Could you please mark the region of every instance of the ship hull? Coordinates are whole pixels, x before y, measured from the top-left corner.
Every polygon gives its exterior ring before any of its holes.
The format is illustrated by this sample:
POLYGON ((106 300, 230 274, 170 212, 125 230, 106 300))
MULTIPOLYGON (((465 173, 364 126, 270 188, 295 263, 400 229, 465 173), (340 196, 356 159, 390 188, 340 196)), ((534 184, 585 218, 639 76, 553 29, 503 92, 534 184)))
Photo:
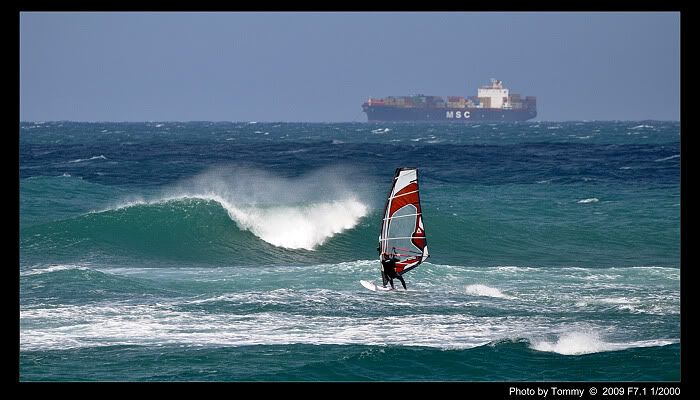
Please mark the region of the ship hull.
POLYGON ((469 123, 472 122, 495 122, 500 121, 504 122, 521 121, 525 121, 536 117, 537 113, 536 110, 523 109, 519 110, 476 108, 443 108, 397 107, 385 106, 363 105, 363 112, 367 113, 368 122, 399 122, 403 121, 428 122, 469 123))

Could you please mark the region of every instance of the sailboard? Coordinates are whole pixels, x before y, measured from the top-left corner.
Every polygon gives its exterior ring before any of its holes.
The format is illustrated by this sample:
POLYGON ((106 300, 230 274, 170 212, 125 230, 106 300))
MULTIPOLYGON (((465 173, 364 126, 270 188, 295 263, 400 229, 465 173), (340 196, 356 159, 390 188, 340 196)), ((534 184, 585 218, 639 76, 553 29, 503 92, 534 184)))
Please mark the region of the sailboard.
POLYGON ((374 282, 364 280, 360 280, 360 283, 366 288, 372 291, 386 291, 395 290, 389 287, 385 287, 376 285, 374 282))
POLYGON ((382 257, 394 255, 398 258, 396 265, 396 272, 401 275, 417 267, 429 257, 426 235, 423 220, 418 181, 417 168, 397 168, 387 198, 382 216, 379 243, 380 272, 382 257))

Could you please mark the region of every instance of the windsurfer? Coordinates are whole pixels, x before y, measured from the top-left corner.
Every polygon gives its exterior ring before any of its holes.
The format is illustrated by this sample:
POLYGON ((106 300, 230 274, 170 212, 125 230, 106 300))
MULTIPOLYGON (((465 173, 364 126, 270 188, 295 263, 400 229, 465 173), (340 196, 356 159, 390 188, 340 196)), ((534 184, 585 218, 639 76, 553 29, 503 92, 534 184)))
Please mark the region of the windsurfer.
POLYGON ((382 275, 383 287, 386 287, 387 282, 390 283, 392 289, 395 289, 393 279, 398 277, 405 291, 407 288, 405 282, 402 276, 397 273, 395 269, 396 267, 396 262, 400 260, 396 257, 396 253, 392 252, 391 257, 387 257, 387 254, 383 254, 382 265, 382 275))

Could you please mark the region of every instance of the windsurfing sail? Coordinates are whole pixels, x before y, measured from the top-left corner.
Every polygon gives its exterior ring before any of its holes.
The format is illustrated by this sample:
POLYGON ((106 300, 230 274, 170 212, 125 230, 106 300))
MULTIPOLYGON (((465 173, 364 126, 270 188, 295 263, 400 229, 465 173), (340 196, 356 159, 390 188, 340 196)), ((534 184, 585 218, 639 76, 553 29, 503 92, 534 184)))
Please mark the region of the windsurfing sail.
POLYGON ((385 206, 379 239, 380 259, 384 256, 390 256, 393 252, 399 260, 396 264, 396 272, 402 274, 418 266, 429 256, 423 222, 419 192, 417 173, 417 168, 397 168, 385 206))

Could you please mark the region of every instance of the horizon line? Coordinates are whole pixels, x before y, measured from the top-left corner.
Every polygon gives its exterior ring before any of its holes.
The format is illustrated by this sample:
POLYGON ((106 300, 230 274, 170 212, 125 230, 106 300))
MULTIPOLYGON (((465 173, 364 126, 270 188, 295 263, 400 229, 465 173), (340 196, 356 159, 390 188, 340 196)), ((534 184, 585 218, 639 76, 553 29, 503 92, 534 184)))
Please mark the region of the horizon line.
POLYGON ((339 121, 266 121, 244 120, 69 120, 20 120, 19 124, 28 123, 40 124, 47 123, 65 122, 74 123, 185 123, 204 122, 227 123, 246 123, 250 124, 259 123, 317 123, 322 124, 345 123, 382 124, 406 124, 410 123, 431 124, 464 125, 468 125, 479 122, 488 123, 536 123, 559 122, 641 122, 645 121, 666 122, 681 122, 681 120, 667 119, 587 119, 545 120, 511 121, 494 121, 452 122, 434 121, 436 122, 422 121, 339 121))

